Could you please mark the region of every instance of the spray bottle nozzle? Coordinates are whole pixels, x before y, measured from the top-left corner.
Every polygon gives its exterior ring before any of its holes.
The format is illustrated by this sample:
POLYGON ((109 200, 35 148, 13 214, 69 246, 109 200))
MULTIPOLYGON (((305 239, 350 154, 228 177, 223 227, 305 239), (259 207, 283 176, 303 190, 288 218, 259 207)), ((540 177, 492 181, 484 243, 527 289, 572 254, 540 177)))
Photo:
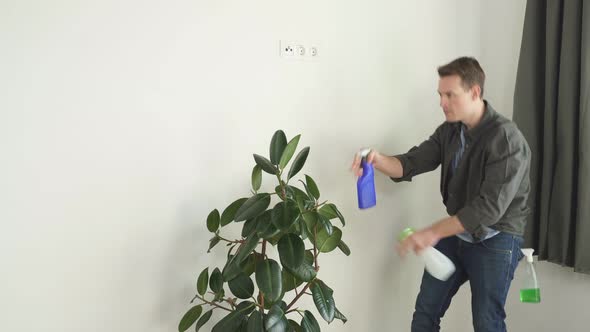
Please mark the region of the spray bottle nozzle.
POLYGON ((366 159, 366 158, 371 151, 371 149, 369 148, 364 148, 360 150, 359 153, 362 159, 366 159))
POLYGON ((527 262, 532 263, 533 261, 533 257, 534 249, 532 248, 523 248, 522 247, 521 252, 526 256, 527 262))

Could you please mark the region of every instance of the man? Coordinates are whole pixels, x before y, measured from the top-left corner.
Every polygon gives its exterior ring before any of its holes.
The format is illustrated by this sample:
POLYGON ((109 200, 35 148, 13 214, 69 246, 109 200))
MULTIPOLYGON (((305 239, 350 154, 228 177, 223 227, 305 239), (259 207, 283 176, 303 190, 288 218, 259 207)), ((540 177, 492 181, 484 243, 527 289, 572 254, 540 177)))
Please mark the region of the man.
MULTIPOLYGON (((366 158, 378 170, 391 177, 394 182, 410 181, 413 176, 433 170, 441 165, 440 191, 449 216, 409 236, 397 247, 401 257, 410 251, 419 252, 426 247, 433 246, 451 259, 456 266, 456 271, 446 282, 435 279, 425 270, 416 302, 411 331, 439 331, 441 318, 449 306, 452 298, 464 282, 469 281, 472 293, 472 319, 475 332, 506 331, 504 306, 516 266, 523 256, 520 251, 528 207, 530 150, 526 141, 514 123, 496 112, 483 97, 485 74, 475 58, 462 57, 438 68, 440 104, 446 119, 427 140, 404 154, 391 157, 372 150, 366 158)), ((351 167, 357 176, 361 176, 360 158, 357 153, 351 167)))

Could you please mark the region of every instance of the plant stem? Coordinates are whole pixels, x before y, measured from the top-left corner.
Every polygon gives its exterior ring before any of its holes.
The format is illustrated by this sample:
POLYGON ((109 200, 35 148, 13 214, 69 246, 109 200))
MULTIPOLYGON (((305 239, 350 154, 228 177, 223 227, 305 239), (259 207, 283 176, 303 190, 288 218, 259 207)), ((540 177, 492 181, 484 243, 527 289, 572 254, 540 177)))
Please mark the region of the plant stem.
POLYGON ((199 299, 205 303, 210 305, 213 306, 226 310, 231 312, 232 310, 223 306, 220 305, 213 302, 208 301, 203 297, 199 296, 199 294, 197 294, 191 301, 190 303, 193 303, 195 299, 199 299))
POLYGON ((220 240, 225 241, 231 243, 243 243, 246 241, 244 240, 236 240, 232 241, 222 237, 219 234, 217 235, 220 240))
POLYGON ((316 203, 315 209, 316 208, 318 208, 327 203, 329 201, 325 201, 321 203, 316 203))
POLYGON ((294 308, 294 309, 289 310, 285 312, 285 315, 292 312, 296 312, 297 311, 298 313, 299 309, 298 308, 294 308))
MULTIPOLYGON (((316 244, 315 242, 317 241, 314 241, 314 255, 315 267, 315 271, 318 272, 319 270, 318 259, 317 259, 319 254, 318 253, 316 244)), ((314 239, 317 239, 317 225, 315 225, 314 228, 314 239)))
POLYGON ((308 282, 301 292, 298 294, 296 296, 287 307, 287 311, 294 305, 310 286, 311 284, 311 282, 308 282))
POLYGON ((285 189, 286 183, 284 183, 281 179, 282 170, 281 172, 276 174, 279 185, 281 189, 281 195, 278 196, 284 201, 287 199, 286 195, 286 191, 285 189))
POLYGON ((267 241, 265 240, 263 240, 262 245, 262 250, 261 254, 263 258, 265 257, 266 253, 265 254, 266 250, 266 245, 267 241))

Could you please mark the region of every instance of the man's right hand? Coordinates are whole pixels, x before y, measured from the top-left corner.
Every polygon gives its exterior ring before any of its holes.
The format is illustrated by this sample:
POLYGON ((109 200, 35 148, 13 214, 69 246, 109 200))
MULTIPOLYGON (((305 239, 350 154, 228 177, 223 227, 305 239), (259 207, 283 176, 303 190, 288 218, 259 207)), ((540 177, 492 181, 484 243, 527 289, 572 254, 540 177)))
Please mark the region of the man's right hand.
MULTIPOLYGON (((375 169, 380 171, 388 176, 395 178, 399 178, 403 176, 403 166, 398 158, 394 157, 385 156, 371 148, 366 158, 368 163, 373 165, 375 169)), ((351 171, 358 177, 363 174, 362 170, 361 161, 362 159, 361 154, 362 148, 361 151, 357 152, 354 157, 353 162, 351 166, 351 171)))
MULTIPOLYGON (((362 174, 363 170, 361 165, 362 155, 362 151, 366 149, 361 149, 360 151, 355 154, 352 165, 351 166, 351 171, 359 178, 362 174)), ((373 149, 370 149, 367 155, 366 159, 367 163, 372 164, 376 161, 375 159, 379 156, 379 152, 373 149)))

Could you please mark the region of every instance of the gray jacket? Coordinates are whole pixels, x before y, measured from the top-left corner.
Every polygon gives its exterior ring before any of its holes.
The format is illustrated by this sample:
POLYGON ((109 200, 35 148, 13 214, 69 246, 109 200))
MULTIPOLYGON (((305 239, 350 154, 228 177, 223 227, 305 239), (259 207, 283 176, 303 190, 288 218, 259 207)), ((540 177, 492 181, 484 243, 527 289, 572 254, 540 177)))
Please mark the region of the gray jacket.
POLYGON ((466 230, 476 239, 481 239, 485 233, 484 226, 500 231, 519 235, 523 235, 526 219, 529 212, 527 201, 530 188, 529 170, 531 152, 526 140, 513 122, 495 111, 488 102, 484 100, 486 108, 481 122, 474 128, 465 132, 465 150, 454 174, 451 171, 453 156, 460 146, 460 123, 442 123, 428 139, 405 154, 397 155, 403 166, 403 177, 392 180, 397 181, 411 181, 413 176, 436 169, 441 164, 440 192, 449 215, 456 215, 466 230))

